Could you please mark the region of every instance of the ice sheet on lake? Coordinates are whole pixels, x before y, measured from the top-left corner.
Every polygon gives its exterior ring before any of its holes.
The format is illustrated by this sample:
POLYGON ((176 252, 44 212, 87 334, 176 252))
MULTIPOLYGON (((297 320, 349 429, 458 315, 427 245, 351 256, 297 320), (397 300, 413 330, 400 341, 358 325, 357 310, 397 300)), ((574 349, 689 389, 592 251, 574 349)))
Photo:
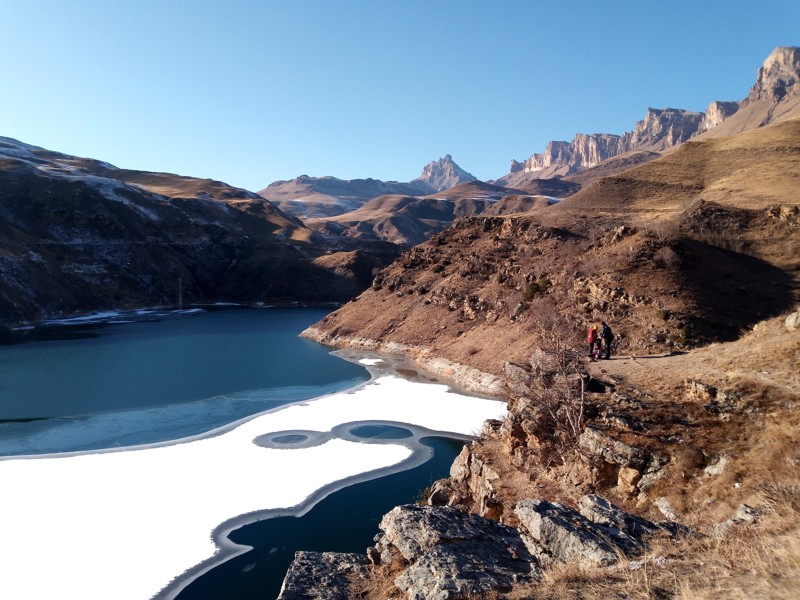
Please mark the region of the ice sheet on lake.
POLYGON ((163 446, 133 448, 123 451, 0 460, 0 478, 4 490, 0 498, 0 566, 0 598, 28 599, 57 598, 140 600, 152 597, 175 577, 216 553, 210 532, 227 519, 254 511, 297 505, 318 489, 352 476, 398 464, 410 455, 410 450, 401 444, 369 445, 333 438, 321 445, 289 449, 268 448, 254 444, 252 440, 272 432, 303 430, 326 432, 343 423, 371 420, 406 422, 433 430, 467 434, 477 433, 485 419, 502 417, 504 403, 456 394, 443 385, 412 382, 393 376, 382 376, 356 390, 298 403, 252 418, 219 435, 163 446))

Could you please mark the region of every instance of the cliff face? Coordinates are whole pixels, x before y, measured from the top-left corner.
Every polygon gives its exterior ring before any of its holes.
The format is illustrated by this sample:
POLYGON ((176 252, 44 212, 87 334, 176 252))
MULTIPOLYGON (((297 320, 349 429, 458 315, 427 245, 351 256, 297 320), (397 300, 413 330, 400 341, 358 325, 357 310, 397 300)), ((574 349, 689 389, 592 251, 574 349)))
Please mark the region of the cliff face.
MULTIPOLYGON (((595 166, 618 155, 636 150, 664 150, 679 145, 696 133, 703 116, 699 113, 674 109, 657 109, 649 108, 644 119, 638 122, 633 130, 621 136, 609 134, 578 134, 571 142, 561 141, 550 142, 543 153, 535 154, 523 162, 512 161, 511 174, 519 173, 540 177, 564 177, 595 166)), ((516 184, 513 178, 506 181, 510 185, 516 184)))
POLYGON ((636 152, 662 152, 675 147, 697 135, 719 129, 718 135, 729 135, 765 125, 798 113, 797 100, 800 95, 800 48, 780 47, 772 52, 759 70, 756 81, 746 98, 738 102, 712 101, 705 113, 670 108, 660 109, 649 108, 644 118, 636 124, 633 130, 620 136, 609 134, 578 134, 571 142, 561 141, 550 142, 543 153, 533 155, 523 162, 512 161, 509 174, 497 181, 505 185, 518 186, 532 178, 566 177, 594 167, 618 156, 636 152), (727 128, 719 128, 721 124, 741 111, 744 112, 727 128))
POLYGON ((740 107, 738 102, 731 102, 713 101, 709 106, 705 112, 698 128, 699 133, 705 132, 716 127, 729 117, 736 113, 740 107))
POLYGON ((764 101, 772 103, 777 103, 790 96, 794 96, 800 94, 800 48, 794 47, 779 47, 771 53, 759 70, 757 79, 748 96, 742 103, 743 107, 753 102, 764 101))

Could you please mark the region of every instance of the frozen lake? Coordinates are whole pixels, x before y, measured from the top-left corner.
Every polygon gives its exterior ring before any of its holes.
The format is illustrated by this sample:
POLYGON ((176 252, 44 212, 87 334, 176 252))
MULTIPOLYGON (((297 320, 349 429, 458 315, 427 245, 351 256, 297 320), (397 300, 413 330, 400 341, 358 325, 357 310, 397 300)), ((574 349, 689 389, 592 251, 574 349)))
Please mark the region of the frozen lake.
POLYGON ((5 491, 0 501, 1 563, 0 597, 36 599, 46 597, 116 598, 189 597, 207 580, 214 585, 230 585, 224 577, 209 578, 224 561, 244 560, 243 573, 258 570, 246 553, 252 542, 235 542, 229 536, 243 525, 271 518, 301 515, 334 491, 398 471, 413 470, 430 459, 433 453, 421 440, 439 434, 461 437, 477 432, 484 419, 503 415, 503 403, 457 394, 441 383, 397 377, 390 365, 364 359, 375 372, 371 381, 365 367, 330 355, 326 349, 296 337, 300 330, 322 317, 325 311, 272 309, 261 311, 231 310, 157 322, 109 326, 98 337, 33 343, 0 349, 0 475, 5 491), (24 391, 26 376, 38 392, 24 391))

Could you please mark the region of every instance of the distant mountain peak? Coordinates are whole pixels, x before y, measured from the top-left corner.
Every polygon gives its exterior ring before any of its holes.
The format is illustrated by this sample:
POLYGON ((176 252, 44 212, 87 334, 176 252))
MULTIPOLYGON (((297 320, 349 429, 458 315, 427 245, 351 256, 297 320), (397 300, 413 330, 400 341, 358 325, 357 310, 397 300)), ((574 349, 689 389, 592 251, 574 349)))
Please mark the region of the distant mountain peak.
POLYGON ((411 183, 423 183, 430 187, 437 192, 449 189, 459 184, 478 180, 473 175, 465 171, 454 162, 450 154, 448 154, 436 161, 432 161, 424 167, 421 175, 411 183))

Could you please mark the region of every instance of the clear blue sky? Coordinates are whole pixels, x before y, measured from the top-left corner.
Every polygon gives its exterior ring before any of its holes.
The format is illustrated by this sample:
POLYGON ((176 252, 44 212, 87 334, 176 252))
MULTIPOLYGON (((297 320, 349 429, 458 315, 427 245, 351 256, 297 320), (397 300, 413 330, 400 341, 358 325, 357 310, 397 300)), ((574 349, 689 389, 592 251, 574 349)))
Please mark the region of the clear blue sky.
POLYGON ((0 135, 66 153, 101 159, 122 167, 213 178, 253 190, 300 174, 407 181, 417 177, 426 163, 450 153, 458 164, 483 180, 505 175, 511 159, 523 160, 554 139, 570 140, 577 133, 609 132, 619 134, 631 129, 650 106, 704 110, 711 100, 739 100, 746 96, 764 59, 778 45, 800 45, 800 0, 613 1, 367 0, 0 0, 0 135))

